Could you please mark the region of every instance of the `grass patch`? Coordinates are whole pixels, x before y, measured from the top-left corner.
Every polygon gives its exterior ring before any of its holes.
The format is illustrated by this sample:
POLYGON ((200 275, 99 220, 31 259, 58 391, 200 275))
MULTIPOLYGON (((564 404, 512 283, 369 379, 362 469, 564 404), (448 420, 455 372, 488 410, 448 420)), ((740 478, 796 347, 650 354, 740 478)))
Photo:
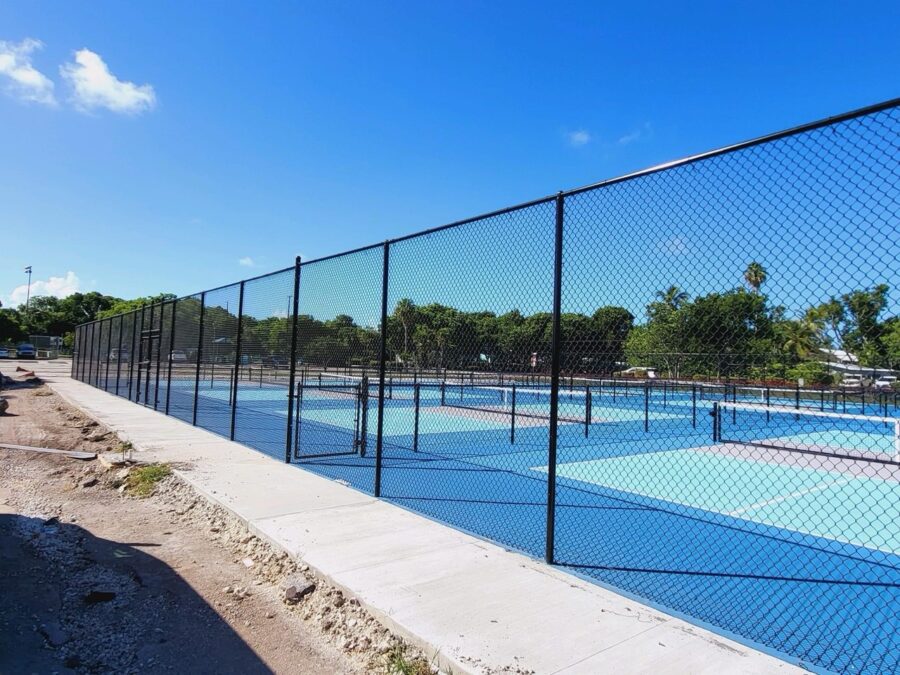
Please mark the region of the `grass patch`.
POLYGON ((405 649, 402 645, 396 645, 387 655, 388 662, 387 663, 388 672, 394 675, 432 675, 433 671, 429 663, 424 659, 420 657, 410 659, 407 655, 405 649))
POLYGON ((125 482, 126 490, 140 497, 145 497, 149 496, 153 493, 156 484, 171 474, 171 468, 165 464, 152 464, 132 469, 128 475, 125 482))

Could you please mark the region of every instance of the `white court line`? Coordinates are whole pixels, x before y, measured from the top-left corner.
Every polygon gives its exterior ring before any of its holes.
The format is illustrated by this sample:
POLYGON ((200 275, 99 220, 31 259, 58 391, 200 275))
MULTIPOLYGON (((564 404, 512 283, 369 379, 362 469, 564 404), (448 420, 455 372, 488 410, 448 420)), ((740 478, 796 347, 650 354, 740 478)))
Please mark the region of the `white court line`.
POLYGON ((730 516, 738 516, 748 511, 779 503, 791 499, 822 491, 834 486, 843 485, 853 482, 854 478, 849 478, 828 482, 824 482, 806 489, 797 491, 774 498, 765 500, 727 513, 730 516))

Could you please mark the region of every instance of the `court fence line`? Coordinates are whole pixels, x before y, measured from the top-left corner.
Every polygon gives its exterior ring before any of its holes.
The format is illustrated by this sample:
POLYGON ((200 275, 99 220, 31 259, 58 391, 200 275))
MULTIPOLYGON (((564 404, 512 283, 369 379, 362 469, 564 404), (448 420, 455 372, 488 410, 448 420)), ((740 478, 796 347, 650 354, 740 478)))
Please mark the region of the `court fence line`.
POLYGON ((76 329, 71 377, 510 546, 721 627, 785 656, 821 667, 877 672, 899 667, 896 620, 885 618, 900 589, 899 495, 900 431, 897 390, 824 382, 821 358, 829 369, 886 378, 891 334, 900 317, 878 322, 881 312, 895 312, 889 285, 899 284, 900 98, 765 137, 343 253, 305 261, 277 271, 83 324, 76 329), (733 479, 763 504, 786 503, 814 473, 813 493, 849 488, 821 477, 842 472, 855 476, 853 506, 868 505, 865 515, 835 501, 736 520, 725 517, 741 510, 715 506, 741 497, 720 487, 733 479), (781 445, 782 455, 721 439, 724 414, 761 414, 756 436, 801 438, 781 445), (778 636, 754 625, 746 601, 763 613, 788 600, 811 606, 809 617, 778 616, 778 636), (811 607, 818 601, 836 616, 852 609, 857 615, 830 638, 811 607), (816 600, 782 581, 829 586, 816 600), (831 452, 821 443, 865 444, 864 452, 831 452), (864 636, 867 643, 852 653, 831 644, 864 636), (888 454, 866 465, 884 436, 892 441, 888 454), (721 275, 749 262, 736 288, 721 275), (840 348, 846 343, 865 352, 867 365, 840 348), (668 573, 681 579, 674 590, 657 580, 668 573), (707 485, 698 471, 726 471, 707 485), (712 578, 709 592, 687 579, 712 578), (663 474, 684 471, 686 486, 663 474), (774 467, 766 477, 754 473, 758 464, 774 467))

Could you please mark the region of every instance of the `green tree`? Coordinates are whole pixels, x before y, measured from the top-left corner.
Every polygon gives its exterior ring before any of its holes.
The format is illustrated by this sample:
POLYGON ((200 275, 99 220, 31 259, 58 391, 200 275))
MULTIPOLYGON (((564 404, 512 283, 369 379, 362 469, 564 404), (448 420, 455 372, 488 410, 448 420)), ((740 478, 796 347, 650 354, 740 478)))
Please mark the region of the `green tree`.
POLYGON ((128 300, 117 299, 108 307, 98 312, 98 318, 104 318, 132 311, 138 309, 143 305, 150 305, 175 300, 177 296, 171 293, 160 293, 156 295, 140 297, 128 300))
POLYGON ((16 309, 4 308, 0 310, 0 345, 18 343, 25 339, 27 335, 21 323, 21 317, 16 309))
POLYGON ((900 368, 900 317, 894 317, 884 323, 884 330, 881 338, 887 366, 892 369, 896 369, 900 368))
POLYGON ((416 316, 416 306, 410 299, 404 298, 398 301, 393 314, 395 318, 399 321, 403 331, 403 347, 402 352, 405 356, 409 351, 409 338, 415 322, 416 316))

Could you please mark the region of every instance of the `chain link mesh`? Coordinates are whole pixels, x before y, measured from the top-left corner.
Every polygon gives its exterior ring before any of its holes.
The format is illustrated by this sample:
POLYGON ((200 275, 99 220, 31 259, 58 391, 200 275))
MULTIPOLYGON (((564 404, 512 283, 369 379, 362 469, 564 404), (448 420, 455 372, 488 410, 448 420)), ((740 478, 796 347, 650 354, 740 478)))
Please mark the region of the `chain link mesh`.
POLYGON ((900 146, 900 110, 895 103, 501 212, 322 260, 77 329, 73 376, 168 413, 340 482, 552 562, 820 670, 875 673, 900 671, 900 414, 896 374, 900 363, 900 146))
POLYGON ((371 494, 375 490, 376 416, 383 257, 383 248, 378 246, 348 254, 303 264, 300 269, 299 300, 296 324, 296 344, 297 366, 293 428, 293 455, 308 469, 371 494))
POLYGON ((198 294, 180 299, 176 303, 174 313, 174 337, 171 361, 171 377, 169 383, 168 411, 170 415, 187 422, 193 421, 196 380, 198 372, 198 356, 200 348, 200 319, 202 296, 198 294))
POLYGON ((236 396, 235 440, 239 441, 278 458, 283 458, 288 414, 288 397, 290 382, 291 335, 295 270, 292 268, 246 282, 244 292, 243 313, 241 319, 241 354, 236 396))

